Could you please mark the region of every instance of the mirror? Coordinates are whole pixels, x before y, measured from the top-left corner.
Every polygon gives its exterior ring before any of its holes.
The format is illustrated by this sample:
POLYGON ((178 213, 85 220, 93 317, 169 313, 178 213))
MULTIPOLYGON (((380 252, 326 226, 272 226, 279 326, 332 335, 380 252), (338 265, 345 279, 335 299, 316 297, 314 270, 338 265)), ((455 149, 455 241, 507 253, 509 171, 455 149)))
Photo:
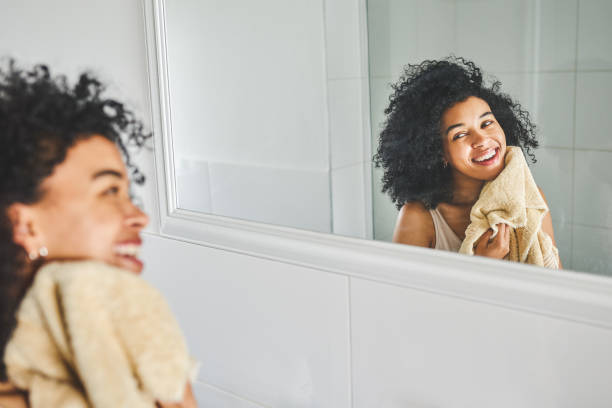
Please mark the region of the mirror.
POLYGON ((391 91, 390 84, 398 80, 404 64, 455 54, 475 61, 487 75, 502 81, 502 90, 517 99, 530 112, 536 124, 541 147, 534 152, 538 161, 531 170, 550 205, 557 244, 565 268, 602 274, 612 273, 612 177, 606 163, 612 162, 612 142, 606 133, 606 113, 612 109, 612 49, 607 40, 612 33, 607 23, 612 17, 612 4, 602 0, 527 0, 512 2, 481 0, 367 0, 367 41, 369 76, 366 81, 329 62, 336 58, 330 50, 339 37, 354 36, 359 43, 359 31, 337 33, 327 20, 342 7, 330 0, 322 4, 305 1, 164 1, 168 81, 177 207, 212 214, 310 230, 385 241, 390 241, 398 212, 387 196, 381 193, 381 169, 372 169, 371 161, 391 91), (370 118, 361 112, 364 106, 359 87, 364 84, 369 93, 370 118), (362 132, 362 123, 371 123, 371 132, 362 132))
MULTIPOLYGON (((378 134, 391 90, 389 84, 396 81, 407 61, 414 62, 444 57, 452 53, 473 60, 485 73, 502 81, 502 90, 518 100, 535 120, 540 147, 534 151, 538 163, 530 167, 536 182, 544 192, 550 207, 558 249, 564 268, 612 275, 612 173, 608 167, 612 159, 612 142, 603 128, 612 107, 612 48, 607 40, 612 34, 608 21, 612 16, 612 2, 591 0, 530 0, 508 2, 500 0, 414 1, 368 0, 368 28, 369 32, 371 103, 373 134, 378 134)), ((374 169, 374 239, 390 240, 397 212, 387 197, 380 193, 381 169, 374 169)))

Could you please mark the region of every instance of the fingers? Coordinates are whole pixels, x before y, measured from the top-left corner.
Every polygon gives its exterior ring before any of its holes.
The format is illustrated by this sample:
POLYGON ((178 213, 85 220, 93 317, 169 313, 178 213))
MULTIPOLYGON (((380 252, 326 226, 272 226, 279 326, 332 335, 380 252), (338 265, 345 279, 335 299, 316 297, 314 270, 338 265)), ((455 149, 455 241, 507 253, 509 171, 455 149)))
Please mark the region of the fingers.
POLYGON ((477 243, 477 248, 486 248, 493 233, 493 229, 489 229, 480 237, 477 243))
POLYGON ((487 230, 479 239, 474 250, 475 254, 499 259, 504 258, 509 252, 509 246, 511 227, 506 224, 498 224, 497 228, 498 230, 496 235, 492 240, 493 230, 491 229, 487 230))
POLYGON ((506 224, 498 224, 498 233, 497 235, 491 244, 491 247, 494 247, 495 249, 501 257, 505 256, 509 251, 509 245, 510 229, 511 227, 506 224))

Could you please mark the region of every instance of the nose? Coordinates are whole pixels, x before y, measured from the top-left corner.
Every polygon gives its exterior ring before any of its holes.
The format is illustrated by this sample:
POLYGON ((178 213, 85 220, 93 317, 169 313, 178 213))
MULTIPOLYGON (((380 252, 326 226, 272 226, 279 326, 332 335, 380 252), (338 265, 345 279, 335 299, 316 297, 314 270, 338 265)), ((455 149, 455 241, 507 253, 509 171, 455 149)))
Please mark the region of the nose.
POLYGON ((472 147, 475 148, 479 148, 483 146, 487 137, 484 134, 480 129, 476 129, 476 130, 472 132, 472 147))
POLYGON ((148 225, 149 221, 148 215, 132 202, 130 201, 128 210, 127 210, 125 219, 127 226, 138 231, 142 230, 144 228, 148 225))

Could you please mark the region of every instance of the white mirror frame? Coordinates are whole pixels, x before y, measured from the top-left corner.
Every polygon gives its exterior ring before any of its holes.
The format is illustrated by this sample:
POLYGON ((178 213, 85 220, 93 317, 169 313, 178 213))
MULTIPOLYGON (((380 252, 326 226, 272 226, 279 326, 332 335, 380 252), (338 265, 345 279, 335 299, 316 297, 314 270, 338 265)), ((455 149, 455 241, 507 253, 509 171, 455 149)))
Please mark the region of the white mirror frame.
MULTIPOLYGON (((486 303, 604 327, 612 328, 612 282, 609 278, 568 271, 551 271, 522 264, 465 256, 424 248, 351 238, 253 222, 180 209, 177 205, 172 132, 166 55, 164 0, 143 0, 144 5, 151 98, 159 204, 160 235, 170 238, 227 251, 303 266, 313 269, 486 303)), ((367 48, 365 0, 361 0, 362 45, 367 48)))

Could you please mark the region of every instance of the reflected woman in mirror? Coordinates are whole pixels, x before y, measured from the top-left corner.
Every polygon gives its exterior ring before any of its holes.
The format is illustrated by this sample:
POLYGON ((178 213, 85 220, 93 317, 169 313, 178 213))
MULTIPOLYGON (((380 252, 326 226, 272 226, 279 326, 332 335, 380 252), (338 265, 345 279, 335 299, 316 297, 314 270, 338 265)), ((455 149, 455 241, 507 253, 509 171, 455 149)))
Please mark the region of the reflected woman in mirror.
POLYGON ((532 150, 538 146, 533 125, 527 111, 500 90, 501 83, 496 81, 487 87, 480 69, 463 58, 452 57, 438 61, 425 61, 420 64, 407 66, 403 75, 393 88, 375 159, 376 165, 384 169, 383 192, 388 193, 399 210, 393 238, 394 242, 477 255, 500 259, 504 258, 553 268, 560 267, 551 218, 544 196, 531 177, 524 155, 535 161, 532 150))
POLYGON ((130 178, 138 184, 145 180, 130 158, 128 146, 141 147, 149 137, 139 120, 119 102, 103 97, 104 86, 90 74, 82 74, 72 87, 64 76, 52 77, 47 67, 39 65, 30 70, 22 70, 11 61, 0 67, 0 262, 0 389, 0 406, 5 408, 67 406, 196 407, 189 383, 190 360, 177 324, 159 293, 138 277, 143 266, 138 257, 141 230, 148 224, 148 217, 131 201, 130 178))

